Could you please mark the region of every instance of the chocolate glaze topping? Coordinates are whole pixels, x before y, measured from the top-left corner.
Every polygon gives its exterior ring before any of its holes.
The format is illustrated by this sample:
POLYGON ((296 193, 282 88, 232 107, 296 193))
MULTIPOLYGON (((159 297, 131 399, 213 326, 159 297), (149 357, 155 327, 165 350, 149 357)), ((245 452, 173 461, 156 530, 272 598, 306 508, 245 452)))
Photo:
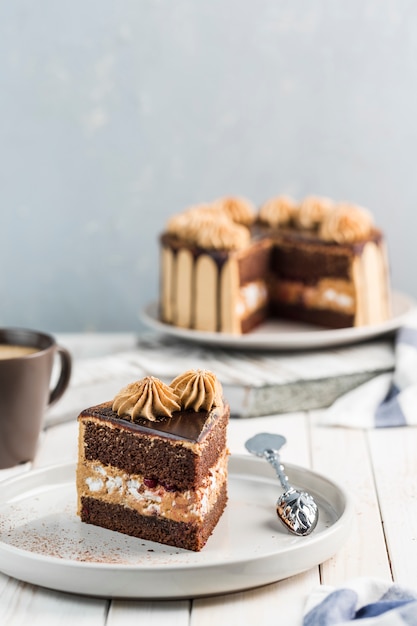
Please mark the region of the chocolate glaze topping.
POLYGON ((82 412, 82 417, 90 416, 101 420, 109 422, 121 428, 134 432, 157 436, 172 440, 182 440, 196 443, 200 441, 210 429, 213 422, 219 413, 219 409, 215 408, 210 411, 199 411, 185 410, 174 412, 171 418, 157 422, 150 421, 144 418, 136 418, 134 423, 127 418, 119 417, 116 412, 111 409, 112 403, 108 402, 97 406, 89 408, 82 412))

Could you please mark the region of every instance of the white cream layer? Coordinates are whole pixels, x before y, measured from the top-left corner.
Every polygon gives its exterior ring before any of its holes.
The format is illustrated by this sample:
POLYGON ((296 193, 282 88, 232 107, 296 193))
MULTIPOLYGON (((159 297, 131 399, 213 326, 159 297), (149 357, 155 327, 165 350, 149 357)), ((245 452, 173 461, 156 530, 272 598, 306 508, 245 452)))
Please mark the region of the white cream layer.
POLYGON ((159 484, 154 487, 144 484, 145 476, 129 474, 111 466, 106 466, 96 461, 84 461, 78 472, 78 488, 79 498, 86 496, 96 497, 105 502, 126 506, 143 515, 158 515, 175 521, 190 522, 201 522, 215 503, 227 477, 227 455, 225 452, 214 467, 210 469, 207 477, 199 488, 195 490, 179 491, 171 491, 159 484))
POLYGON ((281 280, 276 282, 272 291, 275 297, 278 297, 279 301, 289 304, 297 304, 301 302, 308 308, 327 309, 342 312, 348 314, 354 314, 356 301, 354 288, 352 282, 340 279, 325 278, 320 280, 314 285, 306 285, 302 282, 281 280))
POLYGON ((246 284, 240 287, 235 312, 240 320, 244 319, 256 311, 266 306, 268 301, 268 292, 266 282, 263 280, 258 280, 246 284))

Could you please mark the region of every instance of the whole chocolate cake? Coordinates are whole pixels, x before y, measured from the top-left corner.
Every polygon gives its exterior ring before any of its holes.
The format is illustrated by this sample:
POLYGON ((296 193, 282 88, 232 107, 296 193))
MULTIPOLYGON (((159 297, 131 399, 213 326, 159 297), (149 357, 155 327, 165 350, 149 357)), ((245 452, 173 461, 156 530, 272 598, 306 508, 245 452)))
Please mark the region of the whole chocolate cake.
POLYGON ((213 373, 201 370, 190 370, 174 379, 169 386, 150 376, 127 386, 113 400, 85 410, 79 415, 79 453, 77 469, 78 512, 82 521, 144 539, 196 551, 202 550, 225 508, 227 500, 227 454, 226 433, 230 410, 223 398, 221 385, 213 373))
POLYGON ((386 321, 391 315, 388 259, 383 234, 374 224, 370 212, 356 205, 333 202, 327 198, 307 197, 299 204, 284 195, 267 201, 258 211, 247 201, 241 198, 225 198, 207 205, 199 205, 172 217, 161 237, 161 267, 160 316, 163 321, 181 327, 207 331, 238 334, 248 332, 270 316, 302 321, 329 328, 338 328, 376 324, 386 321))

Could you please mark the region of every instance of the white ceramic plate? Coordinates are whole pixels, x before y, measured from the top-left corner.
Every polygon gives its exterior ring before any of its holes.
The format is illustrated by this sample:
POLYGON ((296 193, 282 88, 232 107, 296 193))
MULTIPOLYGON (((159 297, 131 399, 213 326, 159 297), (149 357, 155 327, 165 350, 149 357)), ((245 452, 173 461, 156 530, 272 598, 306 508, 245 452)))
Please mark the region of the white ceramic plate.
POLYGON ((147 306, 141 315, 142 321, 151 328, 157 331, 183 339, 195 342, 240 349, 285 350, 293 350, 319 348, 351 344, 371 339, 397 330, 403 323, 405 316, 417 305, 413 299, 399 292, 394 292, 392 297, 393 315, 391 319, 378 325, 337 329, 328 329, 301 323, 282 320, 270 320, 262 324, 252 332, 241 336, 232 334, 201 331, 176 327, 161 321, 158 316, 158 303, 152 303, 147 306))
POLYGON ((322 475, 288 464, 287 472, 291 482, 313 493, 319 506, 320 516, 318 525, 311 535, 301 538, 289 534, 276 517, 274 504, 281 489, 272 469, 263 459, 244 455, 230 457, 229 474, 229 503, 214 532, 201 552, 197 553, 145 541, 82 523, 76 515, 75 464, 56 466, 34 471, 0 484, 0 571, 23 581, 58 590, 104 597, 149 598, 192 598, 230 592, 260 586, 302 572, 330 558, 344 542, 350 529, 352 506, 347 494, 337 485, 322 475))

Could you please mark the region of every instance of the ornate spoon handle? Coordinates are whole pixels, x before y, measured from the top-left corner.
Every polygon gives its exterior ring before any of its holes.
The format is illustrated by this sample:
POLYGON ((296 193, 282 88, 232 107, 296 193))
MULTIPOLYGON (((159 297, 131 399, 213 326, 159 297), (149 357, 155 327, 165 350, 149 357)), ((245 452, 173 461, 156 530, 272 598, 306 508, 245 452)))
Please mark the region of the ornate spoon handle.
POLYGON ((245 445, 247 450, 252 453, 267 460, 274 469, 281 484, 284 490, 277 500, 276 507, 277 516, 287 529, 294 534, 301 536, 309 535, 315 528, 318 522, 319 512, 317 505, 313 498, 309 493, 294 488, 289 482, 279 455, 278 451, 286 441, 285 437, 280 435, 265 433, 260 433, 246 441, 245 445))
POLYGON ((281 462, 278 452, 268 449, 264 451, 264 456, 268 462, 272 465, 284 490, 288 490, 292 487, 288 481, 288 478, 285 472, 284 467, 281 462))

